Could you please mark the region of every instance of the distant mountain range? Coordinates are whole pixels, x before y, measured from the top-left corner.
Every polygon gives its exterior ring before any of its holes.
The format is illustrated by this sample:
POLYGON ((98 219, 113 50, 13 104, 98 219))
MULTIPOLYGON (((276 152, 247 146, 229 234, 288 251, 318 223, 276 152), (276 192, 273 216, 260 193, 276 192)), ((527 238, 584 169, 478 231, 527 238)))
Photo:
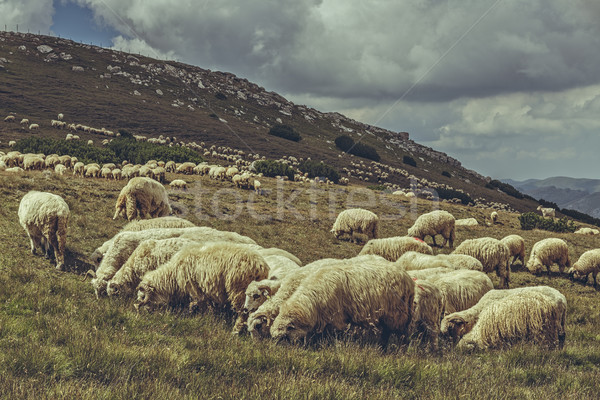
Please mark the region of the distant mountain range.
POLYGON ((600 179, 581 179, 565 177, 552 177, 545 179, 531 179, 523 181, 517 181, 509 179, 504 179, 503 181, 515 187, 520 191, 537 199, 542 199, 556 203, 561 208, 573 209, 590 215, 600 219, 600 179))

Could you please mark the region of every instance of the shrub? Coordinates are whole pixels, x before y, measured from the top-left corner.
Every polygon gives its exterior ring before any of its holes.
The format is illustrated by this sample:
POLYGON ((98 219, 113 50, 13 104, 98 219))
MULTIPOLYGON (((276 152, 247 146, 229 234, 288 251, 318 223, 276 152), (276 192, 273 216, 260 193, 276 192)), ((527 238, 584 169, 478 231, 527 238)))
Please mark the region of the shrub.
POLYGON ((184 147, 172 147, 145 142, 139 142, 132 139, 124 138, 111 141, 106 147, 113 151, 118 160, 127 160, 132 163, 142 164, 151 159, 168 161, 169 160, 177 162, 184 162, 188 161, 196 163, 202 162, 203 158, 194 150, 184 147))
POLYGON ((374 147, 358 142, 357 144, 352 138, 347 135, 343 135, 336 138, 335 141, 336 147, 347 153, 352 154, 356 156, 368 159, 378 162, 381 158, 374 147))
POLYGON ((417 165, 416 161, 411 157, 407 155, 404 155, 403 158, 403 163, 411 166, 416 167, 417 165))
POLYGON ((340 176, 337 170, 330 166, 324 163, 311 160, 307 160, 302 162, 299 166, 299 170, 305 173, 308 173, 308 176, 312 178, 319 177, 325 177, 334 182, 334 183, 338 183, 340 176))
POLYGON ((114 152, 109 149, 89 145, 81 141, 75 141, 57 140, 48 138, 34 137, 29 137, 18 141, 13 149, 25 153, 42 153, 47 155, 55 153, 59 155, 68 155, 77 157, 79 161, 86 163, 96 162, 101 164, 104 163, 117 163, 120 161, 116 156, 114 152))
POLYGON ((593 217, 585 213, 570 209, 560 209, 561 213, 572 218, 580 221, 586 223, 593 225, 600 226, 600 219, 596 218, 593 217))
POLYGON ((215 95, 216 98, 220 100, 227 100, 227 96, 221 92, 217 92, 215 95))
POLYGON ((523 199, 524 195, 511 185, 506 183, 501 182, 497 180, 492 180, 484 186, 487 188, 492 189, 498 189, 507 194, 518 199, 523 199))
POLYGON ((450 178, 452 177, 450 173, 448 171, 444 171, 440 174, 443 176, 450 178))
POLYGON ((545 218, 533 212, 528 212, 522 214, 519 218, 521 229, 525 230, 540 229, 555 232, 573 232, 577 229, 573 222, 564 218, 557 220, 550 218, 545 218))
POLYGON ((271 177, 280 176, 287 176, 290 180, 294 180, 294 170, 289 166, 285 164, 272 160, 262 160, 252 163, 257 173, 261 173, 265 176, 271 177))
POLYGON ((269 131, 269 135, 277 136, 289 140, 297 142, 301 140, 301 136, 291 126, 282 124, 279 124, 272 127, 269 131))
POLYGON ((468 194, 452 189, 438 188, 436 190, 440 199, 450 200, 455 198, 460 200, 462 204, 467 205, 473 202, 472 198, 468 194))

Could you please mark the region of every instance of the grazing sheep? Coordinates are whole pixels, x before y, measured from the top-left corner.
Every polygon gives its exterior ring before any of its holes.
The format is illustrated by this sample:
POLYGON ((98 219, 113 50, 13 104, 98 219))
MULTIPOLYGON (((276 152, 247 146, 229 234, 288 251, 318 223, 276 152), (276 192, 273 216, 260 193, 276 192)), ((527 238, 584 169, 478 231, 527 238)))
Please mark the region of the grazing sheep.
POLYGON ((455 220, 455 226, 477 226, 479 225, 478 221, 474 218, 468 218, 464 219, 459 219, 455 220))
POLYGON ((296 270, 300 268, 298 264, 286 257, 281 255, 270 255, 266 256, 262 254, 260 250, 257 251, 261 254, 269 266, 269 270, 268 279, 273 280, 280 280, 291 272, 296 270))
POLYGON ((539 205, 537 209, 537 210, 542 212, 542 216, 545 218, 546 217, 550 217, 554 218, 555 216, 555 209, 551 208, 545 208, 541 205, 539 205))
POLYGON ((523 238, 518 235, 514 234, 505 237, 500 241, 505 244, 508 248, 510 252, 510 257, 512 257, 510 264, 513 264, 517 259, 521 261, 521 264, 524 265, 525 253, 525 242, 523 238))
POLYGON ((302 263, 299 258, 287 251, 279 248, 274 247, 272 248, 259 248, 258 250, 262 257, 275 256, 281 256, 286 258, 290 260, 298 266, 302 266, 302 263))
POLYGON ((490 215, 490 219, 492 224, 496 224, 498 221, 499 215, 496 211, 492 211, 490 215))
POLYGON ((16 145, 16 141, 12 140, 10 142, 9 140, 8 146, 11 148, 15 146, 16 145))
POLYGON ((115 213, 112 219, 116 219, 120 215, 124 216, 130 221, 139 217, 144 219, 165 216, 172 212, 167 193, 163 185, 152 179, 144 177, 137 177, 130 180, 126 186, 121 191, 115 205, 115 213))
POLYGON ((433 245, 437 246, 435 239, 436 235, 440 234, 444 239, 442 246, 443 248, 448 241, 450 247, 452 248, 455 240, 455 219, 453 215, 446 211, 442 210, 436 210, 419 216, 413 225, 408 231, 408 236, 418 237, 423 241, 427 236, 431 236, 433 241, 433 245))
POLYGON ((359 255, 375 254, 393 262, 397 261, 403 254, 409 251, 413 251, 425 254, 433 254, 431 247, 421 240, 413 237, 406 236, 404 237, 395 237, 369 240, 363 247, 359 255))
POLYGON ((61 164, 59 164, 55 166, 55 173, 56 173, 60 175, 64 175, 67 171, 67 167, 61 164))
POLYGON ((94 277, 91 282, 97 297, 105 295, 107 283, 124 264, 142 241, 150 239, 166 239, 176 237, 180 237, 186 239, 192 239, 198 242, 225 241, 246 244, 256 244, 252 239, 233 232, 219 231, 215 229, 207 227, 194 227, 192 228, 168 228, 148 229, 141 231, 128 231, 119 233, 113 240, 112 243, 102 258, 94 277))
POLYGON ((531 253, 528 261, 526 265, 527 269, 533 274, 538 274, 542 272, 542 267, 546 267, 549 276, 552 264, 557 263, 559 267, 559 272, 562 274, 565 268, 569 268, 571 264, 569 257, 568 245, 564 240, 556 238, 549 238, 538 241, 532 248, 531 253))
MULTIPOLYGON (((135 232, 149 229, 166 228, 182 228, 195 227, 195 225, 191 222, 182 218, 171 216, 162 217, 146 220, 137 220, 130 222, 122 228, 121 232, 135 232)), ((103 245, 95 250, 90 257, 90 258, 97 268, 104 255, 112 245, 117 236, 116 234, 114 237, 109 240, 104 242, 103 245)))
POLYGON ((57 116, 57 119, 60 121, 62 121, 64 117, 65 116, 61 113, 60 112, 57 116))
POLYGON ((484 308, 479 314, 477 320, 468 322, 473 324, 458 343, 458 347, 472 349, 503 348, 519 342, 531 342, 545 346, 551 349, 563 347, 565 338, 566 300, 562 294, 547 296, 542 292, 534 290, 525 290, 510 294, 484 308))
POLYGON ((341 212, 338 216, 331 230, 337 240, 342 234, 347 234, 351 237, 354 232, 365 234, 370 238, 377 238, 378 236, 379 219, 376 214, 370 211, 362 209, 349 209, 341 212))
POLYGON ((568 274, 571 279, 585 279, 586 283, 591 272, 594 282, 594 288, 597 288, 597 275, 600 270, 600 249, 593 249, 585 252, 579 258, 568 271, 568 274))
POLYGON ((588 235, 596 235, 600 234, 600 231, 597 229, 595 229, 587 227, 582 227, 574 232, 575 234, 588 235))
POLYGON ((500 280, 500 286, 503 288, 508 288, 510 280, 510 270, 509 266, 510 252, 507 246, 498 240, 493 238, 486 237, 482 238, 466 240, 457 247, 453 254, 465 254, 474 257, 482 263, 484 273, 495 271, 500 280))
POLYGON ((18 211, 19 221, 20 225, 24 228, 28 235, 30 240, 32 254, 36 254, 36 249, 41 248, 43 249, 48 259, 53 251, 56 262, 56 268, 60 270, 64 269, 64 262, 68 223, 70 212, 68 205, 60 196, 46 192, 30 191, 21 199, 18 211))
POLYGON ((349 323, 366 328, 381 331, 380 344, 385 348, 391 334, 395 333, 399 336, 406 334, 411 322, 415 288, 414 283, 407 273, 394 263, 379 259, 370 261, 354 262, 346 260, 338 264, 323 266, 304 279, 298 288, 282 306, 270 329, 271 335, 276 341, 287 340, 294 342, 305 339, 309 333, 322 333, 327 326, 343 331, 349 323), (376 284, 384 281, 385 285, 376 284))
POLYGON ((29 119, 25 118, 24 118, 20 121, 20 125, 25 126, 27 126, 29 123, 29 119))
POLYGON ((252 281, 266 279, 268 272, 268 266, 262 257, 255 251, 233 243, 217 243, 212 245, 201 247, 190 245, 183 248, 163 267, 145 274, 138 288, 138 296, 135 308, 144 307, 151 308, 158 305, 178 305, 182 303, 205 306, 209 304, 218 307, 230 307, 237 316, 233 329, 233 333, 239 333, 244 325, 244 315, 242 311, 245 298, 245 290, 252 281))
POLYGON ((78 162, 74 165, 73 170, 73 175, 83 177, 85 169, 84 171, 85 164, 82 162, 78 162))
POLYGON ((438 340, 440 332, 440 324, 444 311, 445 307, 443 294, 435 284, 425 280, 420 280, 413 278, 415 282, 414 295, 413 313, 409 330, 409 335, 420 335, 423 342, 428 342, 432 350, 438 351, 438 340))
POLYGON ((93 165, 89 166, 88 165, 86 169, 84 166, 85 173, 85 177, 99 177, 100 171, 100 170, 97 166, 93 165))
POLYGON ((481 262, 475 258, 471 256, 463 254, 451 254, 447 255, 443 254, 438 254, 437 257, 450 262, 455 269, 465 269, 479 271, 483 271, 483 266, 481 262))
POLYGON ((38 130, 39 128, 39 124, 33 123, 35 124, 30 124, 29 126, 29 130, 38 130))
POLYGON ((15 122, 15 120, 16 120, 14 115, 9 115, 4 118, 4 122, 15 122))
POLYGON ((183 180, 179 179, 177 179, 170 182, 169 186, 172 188, 174 188, 186 190, 188 187, 187 182, 183 180))
POLYGON ((407 271, 428 269, 433 268, 438 268, 455 269, 455 268, 450 261, 438 256, 433 256, 432 253, 426 254, 414 251, 407 251, 398 258, 396 263, 398 264, 407 271))
POLYGON ((244 312, 249 313, 253 313, 259 309, 261 305, 262 305, 278 292, 283 281, 281 280, 274 280, 266 278, 260 281, 254 281, 250 283, 246 289, 245 293, 244 312))

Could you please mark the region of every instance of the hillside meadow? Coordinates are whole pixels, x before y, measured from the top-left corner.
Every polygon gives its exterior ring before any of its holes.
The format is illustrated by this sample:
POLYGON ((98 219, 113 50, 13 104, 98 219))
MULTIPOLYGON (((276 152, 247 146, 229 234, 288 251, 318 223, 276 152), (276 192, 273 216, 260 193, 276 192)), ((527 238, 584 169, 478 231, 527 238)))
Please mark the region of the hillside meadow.
MULTIPOLYGON (((90 282, 83 275, 91 266, 87 258, 93 250, 120 230, 125 220, 112 221, 115 200, 124 182, 56 176, 50 173, 32 172, 16 175, 0 173, 0 398, 138 399, 155 398, 209 399, 248 398, 388 399, 393 398, 420 399, 465 398, 490 399, 596 399, 600 390, 600 314, 597 291, 589 284, 573 282, 559 275, 555 265, 551 275, 533 276, 520 265, 513 265, 510 287, 548 285, 559 289, 568 300, 566 345, 563 350, 548 351, 525 343, 506 350, 463 352, 444 346, 439 353, 430 353, 413 344, 401 349, 393 342, 386 353, 368 341, 350 339, 341 334, 329 340, 305 347, 284 346, 231 335, 232 320, 225 315, 189 314, 180 310, 136 313, 131 300, 95 298, 90 282), (28 238, 18 222, 17 211, 21 197, 30 190, 44 190, 61 195, 69 205, 71 213, 65 272, 57 271, 46 258, 30 255, 28 238)), ((438 207, 449 211, 457 218, 476 217, 480 226, 457 228, 457 244, 466 239, 485 236, 500 238, 515 232, 526 238, 527 252, 536 241, 549 236, 566 239, 573 263, 587 249, 600 247, 600 238, 540 231, 520 231, 517 214, 500 213, 500 224, 491 227, 483 224, 488 211, 443 203, 401 200, 390 195, 356 186, 311 186, 262 178, 264 195, 260 196, 200 176, 184 177, 191 183, 189 191, 168 190, 176 212, 195 223, 247 235, 264 247, 281 247, 298 256, 304 263, 327 257, 343 258, 357 255, 361 246, 336 239, 329 232, 336 214, 347 207, 365 207, 382 217, 380 237, 403 235, 418 215, 438 207)))

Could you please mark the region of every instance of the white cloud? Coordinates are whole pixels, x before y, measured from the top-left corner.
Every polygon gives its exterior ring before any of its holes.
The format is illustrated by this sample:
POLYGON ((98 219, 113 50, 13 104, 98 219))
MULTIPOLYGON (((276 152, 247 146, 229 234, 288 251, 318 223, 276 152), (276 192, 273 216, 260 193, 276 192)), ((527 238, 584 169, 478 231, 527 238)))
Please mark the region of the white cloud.
POLYGON ((53 0, 2 0, 0 3, 0 29, 4 30, 5 28, 10 31, 16 31, 18 25, 19 32, 25 32, 29 31, 37 33, 39 31, 44 34, 48 33, 52 24, 52 17, 54 13, 53 0))

